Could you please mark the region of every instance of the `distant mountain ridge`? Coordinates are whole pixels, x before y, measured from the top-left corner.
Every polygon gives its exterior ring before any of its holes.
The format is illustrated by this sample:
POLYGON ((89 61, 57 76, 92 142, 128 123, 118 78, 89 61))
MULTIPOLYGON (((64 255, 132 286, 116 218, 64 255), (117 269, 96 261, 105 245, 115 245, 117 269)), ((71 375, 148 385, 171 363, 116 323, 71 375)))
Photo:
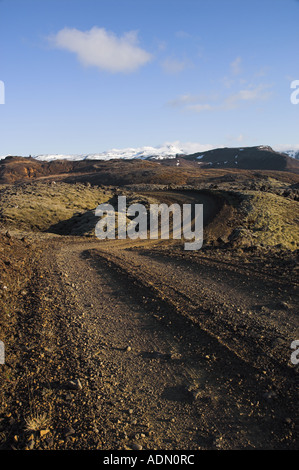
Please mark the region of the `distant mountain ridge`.
MULTIPOLYGON (((91 154, 52 154, 34 155, 31 157, 38 161, 45 162, 49 162, 57 160, 77 161, 88 160, 103 160, 107 161, 117 159, 132 160, 130 159, 159 160, 173 158, 181 156, 206 155, 209 151, 208 155, 214 154, 214 156, 221 151, 228 154, 230 149, 238 154, 245 150, 245 155, 250 150, 252 156, 253 151, 267 151, 287 156, 299 160, 299 149, 279 150, 273 150, 273 148, 269 146, 241 147, 232 148, 228 147, 213 148, 209 145, 200 145, 196 148, 197 144, 184 145, 179 142, 174 143, 166 143, 160 146, 155 147, 149 146, 135 148, 131 147, 122 149, 111 149, 107 151, 91 154), (196 152, 192 151, 192 147, 196 149, 196 152), (203 150, 197 150, 199 146, 203 150)), ((0 160, 6 158, 5 156, 0 156, 0 160)))
POLYGON ((261 146, 230 148, 223 148, 215 149, 204 152, 200 152, 187 156, 188 159, 199 159, 199 164, 205 167, 208 165, 212 168, 227 168, 273 170, 299 169, 299 161, 285 153, 275 151, 272 147, 261 145, 261 146))
MULTIPOLYGON (((55 154, 37 155, 32 157, 37 160, 48 162, 61 159, 70 161, 91 160, 101 160, 124 159, 146 159, 154 157, 163 159, 164 158, 175 157, 178 155, 187 155, 191 150, 178 143, 166 143, 157 147, 146 146, 137 148, 111 149, 107 151, 91 154, 75 154, 71 155, 55 154)), ((210 146, 199 146, 209 150, 210 146)))
POLYGON ((201 178, 204 170, 219 170, 224 171, 247 170, 284 171, 299 173, 299 160, 291 157, 286 153, 277 152, 268 146, 244 147, 233 148, 229 147, 223 147, 190 154, 184 154, 179 147, 169 146, 152 153, 152 148, 146 148, 137 152, 125 153, 113 152, 113 156, 105 154, 103 159, 99 154, 82 156, 56 156, 56 158, 26 157, 8 156, 0 161, 0 183, 12 183, 16 181, 24 181, 42 178, 57 178, 71 180, 91 181, 97 184, 129 184, 139 182, 163 183, 166 181, 171 183, 189 181, 193 178, 201 178))

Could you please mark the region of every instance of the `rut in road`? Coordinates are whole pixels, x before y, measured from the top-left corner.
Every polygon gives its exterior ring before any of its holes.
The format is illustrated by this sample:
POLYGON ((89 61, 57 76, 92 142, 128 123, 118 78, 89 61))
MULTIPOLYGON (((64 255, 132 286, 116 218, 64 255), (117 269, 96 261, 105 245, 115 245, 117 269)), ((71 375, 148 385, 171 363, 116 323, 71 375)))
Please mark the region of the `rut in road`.
POLYGON ((275 367, 277 373, 281 371, 284 376, 286 371, 285 364, 278 361, 273 351, 272 342, 280 333, 288 337, 291 331, 296 332, 298 325, 296 316, 285 314, 283 320, 280 312, 278 319, 273 312, 270 318, 252 314, 255 310, 260 308, 260 303, 272 305, 274 313, 280 295, 285 291, 294 295, 287 279, 280 280, 269 278, 264 274, 254 273, 249 277, 248 268, 243 269, 235 266, 217 265, 217 261, 212 259, 206 260, 195 256, 188 259, 172 257, 167 254, 153 252, 140 249, 150 246, 150 242, 140 243, 132 249, 132 245, 110 242, 90 252, 91 256, 99 256, 106 259, 140 284, 152 291, 153 295, 172 304, 174 308, 224 345, 245 362, 252 365, 261 370, 275 367))
POLYGON ((270 412, 272 406, 262 396, 267 387, 267 379, 255 369, 236 356, 209 334, 197 328, 187 319, 173 314, 173 306, 154 297, 147 287, 142 285, 112 262, 106 249, 99 255, 99 243, 74 243, 63 246, 56 256, 57 268, 67 276, 68 284, 65 288, 75 290, 79 312, 86 312, 83 317, 73 312, 68 334, 69 351, 79 349, 80 366, 84 375, 88 371, 95 378, 94 389, 88 396, 88 407, 94 409, 93 416, 103 424, 98 424, 102 438, 102 448, 125 447, 137 436, 143 447, 152 449, 245 448, 263 448, 275 444, 279 447, 284 435, 282 429, 273 434, 273 429, 277 430, 286 410, 280 409, 278 415, 270 412), (78 321, 81 325, 80 336, 71 333, 72 325, 78 325, 78 321), (101 404, 99 414, 99 393, 101 404))

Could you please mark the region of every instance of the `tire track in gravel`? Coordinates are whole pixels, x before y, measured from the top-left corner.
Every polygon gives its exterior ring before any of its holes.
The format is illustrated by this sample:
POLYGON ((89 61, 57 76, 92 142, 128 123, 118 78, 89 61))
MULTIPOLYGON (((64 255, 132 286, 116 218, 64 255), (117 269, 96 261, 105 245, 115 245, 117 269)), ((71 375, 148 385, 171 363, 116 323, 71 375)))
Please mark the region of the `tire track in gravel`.
MULTIPOLYGON (((21 319, 25 337, 30 333, 20 373, 19 393, 15 396, 23 406, 28 400, 25 386, 29 384, 34 403, 44 412, 50 411, 52 444, 40 441, 40 448, 67 449, 99 449, 108 450, 141 448, 155 450, 236 449, 276 449, 297 448, 289 423, 297 411, 293 389, 288 390, 288 373, 276 384, 275 361, 256 362, 253 349, 259 347, 259 326, 272 333, 268 323, 256 323, 248 314, 248 306, 254 304, 251 294, 258 286, 260 279, 250 279, 223 266, 218 269, 215 262, 182 259, 149 251, 158 241, 126 241, 97 242, 63 236, 59 241, 49 242, 42 254, 21 319), (83 387, 75 390, 66 386, 71 380, 79 379, 83 387), (236 316, 235 307, 245 309, 236 316), (252 339, 246 343, 246 334, 252 339)), ((261 289, 271 299, 269 283, 261 289)), ((172 203, 177 197, 170 193, 165 199, 172 203)), ((193 200, 182 195, 181 202, 193 200)), ((261 352, 268 345, 261 343, 261 352)), ((275 332, 275 322, 271 338, 275 332)))
MULTIPOLYGON (((168 264, 158 277, 157 266, 142 255, 115 249, 116 243, 73 243, 62 248, 57 256, 59 270, 67 274, 67 279, 75 289, 78 303, 83 309, 89 306, 82 323, 88 342, 88 348, 82 351, 82 363, 88 363, 92 376, 97 376, 100 366, 103 378, 95 385, 96 393, 102 393, 101 419, 104 424, 100 431, 102 448, 131 448, 136 442, 144 448, 158 449, 237 448, 258 448, 286 446, 285 430, 281 424, 289 412, 288 406, 279 406, 273 411, 273 403, 264 397, 271 387, 271 379, 238 357, 208 332, 194 326, 193 322, 181 315, 178 304, 191 305, 187 294, 183 300, 181 290, 179 303, 165 288, 173 273, 174 285, 178 280, 168 264), (164 287, 157 296, 157 285, 164 287), (113 412, 109 404, 113 401, 113 412)), ((95 406, 91 398, 90 407, 95 406)))
POLYGON ((168 303, 172 304, 182 316, 186 317, 230 350, 245 362, 263 370, 270 364, 285 372, 288 357, 276 359, 272 343, 278 338, 284 338, 286 355, 294 334, 298 331, 297 317, 289 312, 287 316, 280 312, 279 316, 275 317, 275 306, 286 291, 293 294, 294 302, 297 297, 289 282, 270 279, 264 274, 260 276, 256 274, 250 277, 247 271, 233 266, 220 266, 216 264, 216 260, 209 261, 196 258, 182 259, 163 254, 151 253, 147 251, 120 249, 118 243, 111 243, 95 250, 94 253, 106 258, 153 291, 159 299, 167 298, 168 303), (257 313, 262 305, 273 305, 273 311, 271 317, 257 313))
MULTIPOLYGON (((217 277, 215 263, 198 264, 188 259, 181 260, 148 251, 156 245, 169 247, 172 242, 119 240, 104 242, 66 237, 58 243, 49 244, 39 268, 43 271, 43 284, 36 286, 35 303, 42 314, 37 323, 42 333, 40 339, 46 346, 47 338, 53 343, 40 367, 46 387, 46 395, 53 411, 53 426, 57 431, 54 449, 153 449, 164 450, 293 448, 294 440, 285 424, 294 407, 292 391, 283 390, 283 381, 274 394, 272 363, 255 361, 253 351, 258 339, 251 334, 252 342, 246 343, 245 335, 254 323, 251 318, 244 331, 242 323, 248 319, 247 310, 236 317, 235 307, 247 307, 254 279, 248 288, 243 289, 244 278, 235 272, 220 268, 220 275, 227 276, 224 280, 217 277), (63 384, 77 378, 82 382, 82 389, 75 391, 65 390, 63 384), (65 437, 62 429, 71 425, 75 433, 65 437), (56 378, 57 388, 50 383, 56 378), (228 308, 233 297, 235 305, 228 308)), ((191 193, 178 195, 167 191, 162 202, 209 202, 210 197, 191 193)), ((219 209, 219 203, 214 201, 209 211, 203 212, 207 223, 219 209)))
MULTIPOLYGON (((92 376, 97 377, 100 364, 102 379, 94 384, 96 392, 101 394, 101 445, 105 448, 131 448, 136 442, 144 448, 177 449, 218 448, 222 449, 245 448, 285 448, 294 444, 283 424, 294 406, 292 390, 288 391, 289 379, 282 375, 277 384, 272 384, 277 377, 275 358, 259 356, 260 351, 271 351, 267 344, 260 341, 260 326, 271 332, 268 324, 257 323, 247 311, 255 304, 252 295, 260 281, 251 278, 229 269, 216 269, 214 263, 196 264, 189 260, 178 261, 170 257, 153 254, 147 250, 156 246, 170 245, 168 241, 146 240, 116 240, 107 242, 67 243, 57 254, 57 264, 76 291, 78 305, 82 311, 88 306, 88 312, 81 320, 89 346, 82 351, 81 364, 88 363, 92 376)), ((190 192, 180 194, 171 192, 152 194, 169 204, 176 202, 182 203, 203 202, 208 209, 204 211, 204 224, 208 223, 219 210, 219 203, 209 195, 190 192)), ((263 294, 268 292, 270 286, 264 285, 263 294)), ((97 407, 91 398, 90 407, 97 407)))

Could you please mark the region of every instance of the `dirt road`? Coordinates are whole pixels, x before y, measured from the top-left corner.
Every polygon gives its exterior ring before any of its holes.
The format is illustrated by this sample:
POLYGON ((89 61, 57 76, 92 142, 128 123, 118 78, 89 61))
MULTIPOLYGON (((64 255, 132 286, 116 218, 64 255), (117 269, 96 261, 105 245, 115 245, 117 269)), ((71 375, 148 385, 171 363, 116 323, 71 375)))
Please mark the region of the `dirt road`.
MULTIPOLYGON (((35 437, 34 448, 67 449, 283 449, 296 448, 296 369, 290 365, 290 343, 298 325, 294 310, 296 282, 268 271, 264 272, 234 259, 228 260, 221 255, 185 252, 178 248, 149 242, 115 241, 110 242, 62 237, 49 243, 43 252, 28 294, 24 302, 24 314, 27 320, 20 329, 26 339, 23 358, 13 399, 19 401, 29 413, 45 413, 49 419, 45 436, 35 437), (278 302, 289 302, 288 312, 278 302)), ((19 434, 19 446, 26 445, 27 436, 19 434)))

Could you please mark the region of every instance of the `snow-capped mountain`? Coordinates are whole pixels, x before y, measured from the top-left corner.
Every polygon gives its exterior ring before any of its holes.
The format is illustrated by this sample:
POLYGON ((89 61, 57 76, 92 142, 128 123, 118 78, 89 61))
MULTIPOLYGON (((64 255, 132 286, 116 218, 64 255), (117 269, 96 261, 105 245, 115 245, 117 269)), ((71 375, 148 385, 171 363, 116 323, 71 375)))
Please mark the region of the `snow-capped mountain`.
POLYGON ((277 148, 274 149, 277 151, 286 154, 292 158, 297 159, 299 159, 299 146, 297 146, 293 148, 289 148, 286 146, 281 146, 277 148))
POLYGON ((289 156, 295 159, 299 159, 299 150, 289 150, 282 152, 285 153, 289 156))
MULTIPOLYGON (((171 143, 166 143, 160 146, 155 147, 147 146, 136 148, 112 149, 107 151, 91 154, 73 154, 69 155, 63 154, 54 154, 32 155, 33 158, 40 161, 46 161, 48 162, 61 159, 73 161, 86 160, 101 160, 124 159, 147 159, 153 157, 156 159, 173 158, 179 155, 185 155, 200 151, 205 152, 213 147, 209 145, 203 145, 195 143, 189 143, 183 144, 178 141, 171 143)), ((2 156, 1 160, 7 156, 2 156)))
MULTIPOLYGON (((164 144, 156 147, 148 146, 134 148, 132 147, 120 149, 116 148, 110 149, 111 150, 90 154, 50 154, 32 155, 33 158, 42 162, 49 162, 57 160, 82 161, 83 160, 103 160, 107 161, 115 159, 149 159, 151 158, 156 160, 170 158, 174 158, 178 156, 191 155, 198 154, 197 159, 203 158, 200 154, 216 149, 210 145, 204 145, 197 143, 182 143, 177 141, 171 143, 167 142, 164 144)), ((275 148, 272 148, 268 146, 258 146, 259 150, 267 150, 274 151, 285 154, 292 158, 299 160, 299 146, 295 146, 289 150, 287 146, 279 146, 275 148)), ((236 151, 242 152, 244 148, 235 148, 236 151)), ((9 155, 0 156, 0 160, 5 158, 9 155)), ((222 146, 218 148, 226 148, 222 146)))
POLYGON ((59 159, 76 160, 100 160, 123 159, 132 159, 136 158, 141 159, 145 159, 153 156, 157 158, 175 157, 177 155, 181 155, 185 154, 184 150, 180 147, 173 144, 165 144, 164 146, 156 147, 152 147, 148 146, 144 147, 136 148, 112 149, 107 151, 93 154, 81 155, 40 155, 33 157, 38 160, 43 161, 50 161, 59 159))

